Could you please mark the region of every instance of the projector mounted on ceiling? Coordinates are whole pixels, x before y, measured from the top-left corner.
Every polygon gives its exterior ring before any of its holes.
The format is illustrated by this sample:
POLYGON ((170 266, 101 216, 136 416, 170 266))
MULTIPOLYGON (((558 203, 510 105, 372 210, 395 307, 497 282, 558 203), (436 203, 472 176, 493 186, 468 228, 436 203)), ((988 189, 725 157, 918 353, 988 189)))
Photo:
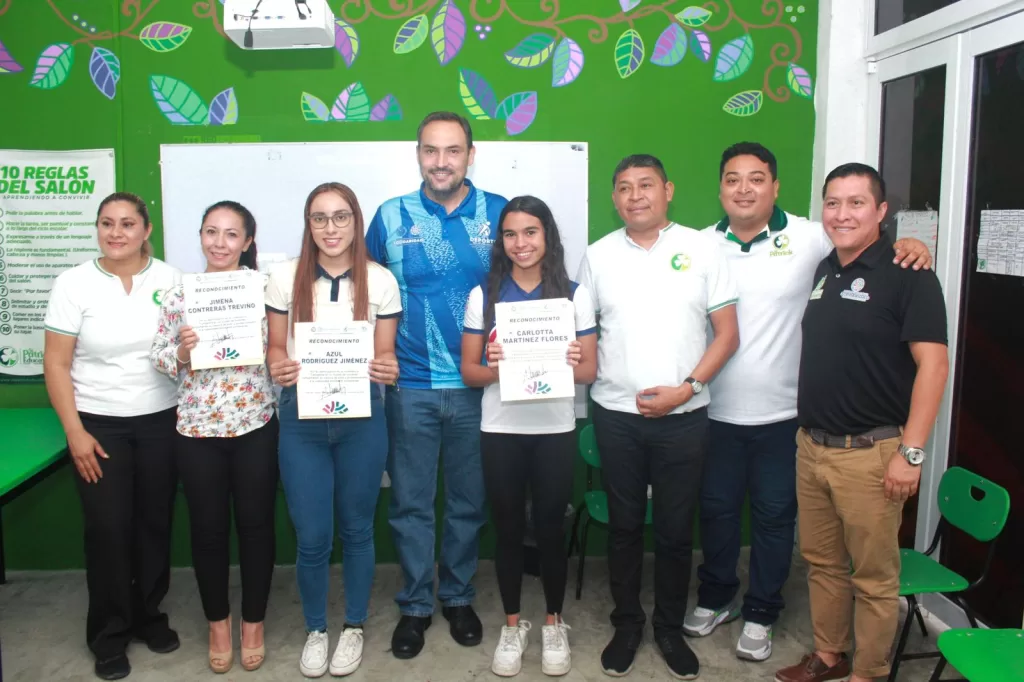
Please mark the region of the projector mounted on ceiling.
POLYGON ((225 32, 234 43, 246 50, 333 48, 335 43, 335 17, 325 0, 224 0, 223 24, 225 32))

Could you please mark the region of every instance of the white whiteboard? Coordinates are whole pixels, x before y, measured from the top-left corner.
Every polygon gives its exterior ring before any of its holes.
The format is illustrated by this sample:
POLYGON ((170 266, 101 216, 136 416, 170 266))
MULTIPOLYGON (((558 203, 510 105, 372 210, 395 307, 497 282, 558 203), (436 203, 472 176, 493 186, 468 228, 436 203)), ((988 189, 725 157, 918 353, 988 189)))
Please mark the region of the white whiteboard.
MULTIPOLYGON (((242 203, 254 213, 258 227, 256 240, 262 268, 271 261, 296 257, 301 245, 304 203, 309 192, 322 182, 335 181, 349 185, 357 195, 367 227, 379 205, 387 199, 414 191, 422 181, 416 159, 415 141, 389 141, 381 142, 354 142, 161 145, 161 173, 165 261, 185 272, 200 272, 206 268, 198 236, 203 211, 211 204, 228 199, 242 203)), ((476 141, 475 162, 467 175, 477 187, 508 198, 529 193, 546 201, 555 216, 566 253, 566 265, 570 277, 574 279, 588 243, 588 145, 582 142, 476 141)), ((578 386, 576 408, 578 418, 586 417, 584 391, 578 386)))

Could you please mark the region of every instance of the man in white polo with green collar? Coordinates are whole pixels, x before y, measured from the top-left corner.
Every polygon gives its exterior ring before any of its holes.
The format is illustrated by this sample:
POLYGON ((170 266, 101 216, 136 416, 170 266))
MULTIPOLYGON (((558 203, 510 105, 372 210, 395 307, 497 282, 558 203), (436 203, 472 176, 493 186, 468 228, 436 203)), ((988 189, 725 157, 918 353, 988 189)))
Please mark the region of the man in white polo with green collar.
MULTIPOLYGON (((782 211, 776 204, 779 186, 776 157, 761 144, 742 142, 725 149, 720 166, 720 200, 727 217, 701 233, 718 244, 738 290, 739 349, 710 383, 710 449, 703 468, 699 512, 703 561, 698 570, 698 605, 685 618, 683 629, 688 636, 703 637, 742 614, 744 625, 736 646, 737 657, 761 662, 771 655, 772 627, 784 606, 781 591, 789 573, 794 544, 797 506, 795 483, 797 387, 801 341, 800 327, 816 267, 834 249, 821 224, 782 211), (742 506, 748 494, 751 502, 751 549, 748 590, 739 603, 737 565, 740 551, 742 506)), ((896 241, 896 260, 916 269, 930 267, 930 256, 924 243, 914 239, 896 241)))

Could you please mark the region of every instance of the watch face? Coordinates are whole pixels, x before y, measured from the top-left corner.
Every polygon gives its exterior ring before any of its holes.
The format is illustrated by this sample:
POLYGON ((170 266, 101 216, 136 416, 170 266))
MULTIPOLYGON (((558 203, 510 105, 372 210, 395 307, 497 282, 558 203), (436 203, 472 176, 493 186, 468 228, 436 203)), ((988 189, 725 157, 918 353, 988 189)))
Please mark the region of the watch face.
POLYGON ((695 394, 700 393, 703 389, 703 383, 695 379, 692 384, 693 389, 695 394))
POLYGON ((906 460, 913 465, 917 465, 922 464, 925 458, 925 454, 923 450, 918 448, 905 448, 903 453, 906 460))

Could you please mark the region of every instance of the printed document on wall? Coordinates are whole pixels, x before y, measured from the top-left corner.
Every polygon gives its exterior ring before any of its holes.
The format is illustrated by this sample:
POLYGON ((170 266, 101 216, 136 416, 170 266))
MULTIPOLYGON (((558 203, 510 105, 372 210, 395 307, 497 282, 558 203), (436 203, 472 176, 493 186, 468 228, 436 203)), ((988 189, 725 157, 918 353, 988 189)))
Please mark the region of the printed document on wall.
POLYGON ((990 274, 998 274, 1024 277, 1024 210, 982 210, 981 215, 980 227, 977 248, 977 271, 990 274))
POLYGON ((927 247, 933 260, 936 260, 937 248, 938 226, 939 215, 937 211, 904 210, 897 212, 897 239, 910 238, 915 238, 923 242, 927 247))

